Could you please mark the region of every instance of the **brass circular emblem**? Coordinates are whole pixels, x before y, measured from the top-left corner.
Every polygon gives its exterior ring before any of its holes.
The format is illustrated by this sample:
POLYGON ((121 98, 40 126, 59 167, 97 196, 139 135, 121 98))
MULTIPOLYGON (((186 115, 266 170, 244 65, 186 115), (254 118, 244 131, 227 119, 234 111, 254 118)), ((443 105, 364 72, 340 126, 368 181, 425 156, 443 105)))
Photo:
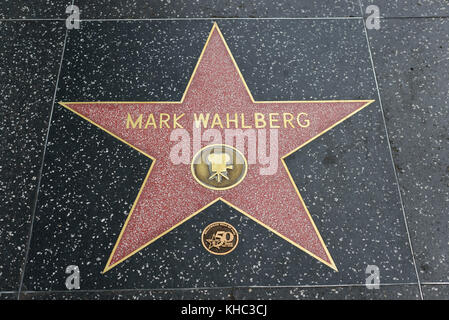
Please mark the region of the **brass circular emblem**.
POLYGON ((217 190, 225 190, 236 186, 243 180, 247 172, 247 161, 241 152, 235 148, 224 144, 216 144, 204 147, 193 157, 191 167, 192 174, 196 181, 206 188, 217 190))
POLYGON ((224 222, 214 222, 206 227, 203 231, 201 239, 202 243, 206 250, 213 254, 218 255, 225 255, 233 251, 236 247, 238 243, 239 239, 237 231, 233 226, 228 223, 224 222))

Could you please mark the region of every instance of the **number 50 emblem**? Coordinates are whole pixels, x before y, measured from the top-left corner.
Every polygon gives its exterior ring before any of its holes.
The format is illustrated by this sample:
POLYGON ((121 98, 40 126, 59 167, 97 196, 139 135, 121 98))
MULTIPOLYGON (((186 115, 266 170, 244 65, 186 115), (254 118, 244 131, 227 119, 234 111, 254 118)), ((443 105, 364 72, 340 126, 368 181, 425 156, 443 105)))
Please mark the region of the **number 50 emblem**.
POLYGON ((206 250, 213 254, 220 255, 224 255, 229 253, 235 249, 238 243, 238 234, 235 228, 231 225, 225 222, 216 222, 207 226, 204 230, 202 234, 202 243, 206 250))

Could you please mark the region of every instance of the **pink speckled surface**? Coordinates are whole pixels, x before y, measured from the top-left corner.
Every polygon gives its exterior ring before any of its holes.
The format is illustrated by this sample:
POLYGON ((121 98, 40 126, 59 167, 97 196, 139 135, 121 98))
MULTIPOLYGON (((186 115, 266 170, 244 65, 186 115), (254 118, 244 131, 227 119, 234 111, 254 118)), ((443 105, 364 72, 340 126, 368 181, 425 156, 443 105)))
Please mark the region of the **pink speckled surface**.
MULTIPOLYGON (((282 163, 281 157, 316 136, 365 105, 367 101, 345 102, 263 103, 253 102, 233 62, 217 29, 214 28, 208 44, 182 103, 64 103, 68 107, 153 157, 156 161, 108 265, 112 266, 219 197, 229 202, 326 262, 332 264, 324 246, 282 163), (143 113, 143 123, 147 122, 145 117, 151 113, 158 119, 160 113, 177 114, 185 113, 181 123, 192 136, 193 113, 219 113, 225 120, 225 114, 244 113, 247 125, 254 125, 252 118, 254 113, 289 112, 295 115, 301 112, 307 113, 310 120, 310 126, 306 128, 279 128, 279 157, 278 169, 275 175, 260 175, 259 168, 266 165, 249 164, 247 176, 238 186, 227 190, 210 190, 197 183, 190 172, 190 165, 184 164, 174 165, 169 159, 170 149, 176 142, 170 141, 171 129, 126 129, 126 121, 128 113, 136 117, 143 113)), ((246 156, 246 150, 239 150, 246 156)))

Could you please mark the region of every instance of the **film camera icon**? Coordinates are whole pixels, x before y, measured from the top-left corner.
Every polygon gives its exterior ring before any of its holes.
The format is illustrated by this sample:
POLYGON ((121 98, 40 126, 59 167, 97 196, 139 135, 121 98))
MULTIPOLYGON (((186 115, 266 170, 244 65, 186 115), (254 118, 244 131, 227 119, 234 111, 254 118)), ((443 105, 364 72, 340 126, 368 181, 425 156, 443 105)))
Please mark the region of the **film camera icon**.
POLYGON ((219 184, 222 180, 222 178, 229 180, 228 174, 227 170, 233 170, 233 165, 228 164, 231 159, 230 154, 218 152, 220 153, 215 153, 207 155, 207 159, 209 163, 209 169, 212 174, 209 176, 209 180, 215 179, 219 184))
POLYGON ((242 153, 234 147, 222 144, 215 144, 211 145, 207 145, 196 153, 192 159, 191 166, 191 171, 194 178, 200 185, 213 190, 226 190, 234 187, 242 181, 246 175, 248 167, 247 161, 242 153))

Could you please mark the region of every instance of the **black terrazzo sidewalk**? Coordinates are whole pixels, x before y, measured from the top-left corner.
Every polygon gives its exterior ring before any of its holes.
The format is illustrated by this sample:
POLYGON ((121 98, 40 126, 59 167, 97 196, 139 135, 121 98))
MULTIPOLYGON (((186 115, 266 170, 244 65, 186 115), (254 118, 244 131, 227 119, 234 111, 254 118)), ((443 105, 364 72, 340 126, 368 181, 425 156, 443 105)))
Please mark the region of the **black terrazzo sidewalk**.
POLYGON ((0 9, 0 85, 0 299, 449 299, 449 4, 448 0, 352 1, 266 1, 260 2, 232 1, 226 6, 219 1, 94 1, 73 0, 81 11, 81 29, 65 29, 66 8, 72 1, 4 1, 0 9), (218 202, 107 273, 101 273, 152 161, 59 105, 57 101, 180 101, 214 21, 218 23, 255 100, 376 100, 371 105, 287 158, 287 165, 340 272, 335 272, 222 202, 218 202), (218 258, 208 254, 196 241, 203 224, 219 220, 226 215, 244 236, 233 257, 218 258), (380 7, 380 30, 365 28, 365 8, 372 3, 380 7), (80 267, 80 290, 68 290, 65 285, 67 265, 80 267), (367 265, 377 265, 380 270, 380 289, 365 288, 367 265))

